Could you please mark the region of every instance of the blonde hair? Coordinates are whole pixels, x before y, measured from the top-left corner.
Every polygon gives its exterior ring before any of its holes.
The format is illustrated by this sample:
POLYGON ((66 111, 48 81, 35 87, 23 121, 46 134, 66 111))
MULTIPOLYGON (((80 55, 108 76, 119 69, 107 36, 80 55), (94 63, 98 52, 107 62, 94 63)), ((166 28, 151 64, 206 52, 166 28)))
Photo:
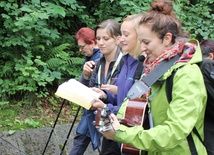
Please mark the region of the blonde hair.
POLYGON ((133 15, 128 15, 127 17, 123 19, 123 23, 125 21, 131 21, 133 24, 133 26, 136 32, 138 32, 139 23, 143 16, 143 14, 131 14, 133 15))
MULTIPOLYGON (((123 22, 126 21, 132 22, 133 27, 135 30, 138 36, 139 26, 140 20, 142 19, 143 15, 144 14, 131 14, 133 15, 128 15, 127 17, 123 19, 123 22)), ((140 49, 140 43, 137 39, 138 43, 136 49, 135 47, 134 55, 131 55, 135 58, 138 58, 141 54, 142 56, 142 53, 140 49)))

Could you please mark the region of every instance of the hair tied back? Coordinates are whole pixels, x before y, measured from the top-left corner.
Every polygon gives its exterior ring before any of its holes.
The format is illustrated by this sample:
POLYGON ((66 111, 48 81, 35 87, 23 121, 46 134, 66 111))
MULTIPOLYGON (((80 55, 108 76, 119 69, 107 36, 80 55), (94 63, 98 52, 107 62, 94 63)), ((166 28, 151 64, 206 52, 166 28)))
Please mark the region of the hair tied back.
POLYGON ((173 8, 172 5, 172 1, 170 0, 154 0, 151 4, 151 11, 158 12, 156 13, 161 13, 167 15, 171 15, 173 11, 172 12, 173 8))

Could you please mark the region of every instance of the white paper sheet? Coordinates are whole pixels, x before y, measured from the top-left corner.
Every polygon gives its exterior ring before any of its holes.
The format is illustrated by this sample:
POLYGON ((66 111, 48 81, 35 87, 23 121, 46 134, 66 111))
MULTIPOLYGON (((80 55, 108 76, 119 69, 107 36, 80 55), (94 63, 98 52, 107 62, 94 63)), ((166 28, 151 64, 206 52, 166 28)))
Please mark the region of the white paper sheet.
POLYGON ((96 98, 97 100, 100 96, 101 95, 92 90, 78 81, 74 79, 70 79, 69 81, 65 82, 59 86, 55 94, 56 95, 60 97, 70 101, 83 107, 87 109, 90 109, 91 106, 94 102, 96 98))

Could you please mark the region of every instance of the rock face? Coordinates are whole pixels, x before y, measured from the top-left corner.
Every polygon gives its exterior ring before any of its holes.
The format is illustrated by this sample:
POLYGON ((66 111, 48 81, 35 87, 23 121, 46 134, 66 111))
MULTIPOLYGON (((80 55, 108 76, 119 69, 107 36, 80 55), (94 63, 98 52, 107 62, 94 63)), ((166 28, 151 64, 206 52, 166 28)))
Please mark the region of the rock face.
MULTIPOLYGON (((7 132, 1 132, 0 135, 0 155, 42 155, 52 129, 51 127, 43 127, 45 128, 33 129, 25 130, 21 130, 16 132, 12 135, 9 136, 7 132)), ((71 125, 67 124, 68 125, 56 125, 55 129, 54 129, 45 152, 44 155, 60 155, 61 151, 62 148, 66 139, 71 125)), ((69 152, 71 148, 75 134, 77 124, 75 124, 69 137, 63 153, 63 155, 68 155, 69 152)), ((95 151, 94 152, 90 143, 84 155, 97 155, 99 154, 97 150, 95 151)))

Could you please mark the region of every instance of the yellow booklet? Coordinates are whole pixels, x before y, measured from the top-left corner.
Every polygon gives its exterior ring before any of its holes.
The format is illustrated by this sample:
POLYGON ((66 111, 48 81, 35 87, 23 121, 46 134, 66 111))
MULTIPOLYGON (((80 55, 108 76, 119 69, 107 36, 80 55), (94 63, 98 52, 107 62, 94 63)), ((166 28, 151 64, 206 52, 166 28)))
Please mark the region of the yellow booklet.
POLYGON ((89 110, 91 106, 95 101, 96 98, 97 100, 100 96, 100 94, 94 91, 88 87, 84 85, 78 81, 74 79, 70 79, 70 80, 61 84, 58 88, 55 94, 56 95, 67 100, 79 105, 89 110))

